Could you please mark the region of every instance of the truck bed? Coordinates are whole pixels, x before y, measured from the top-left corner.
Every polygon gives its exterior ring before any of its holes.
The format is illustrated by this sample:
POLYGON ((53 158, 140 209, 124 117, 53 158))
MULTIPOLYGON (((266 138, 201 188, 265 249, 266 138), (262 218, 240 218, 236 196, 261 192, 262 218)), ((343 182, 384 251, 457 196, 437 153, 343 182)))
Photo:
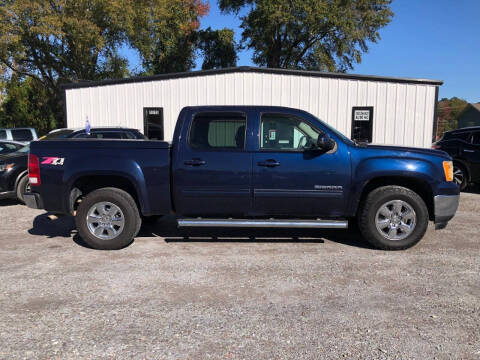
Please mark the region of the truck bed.
POLYGON ((107 181, 106 186, 114 186, 117 180, 126 186, 132 186, 136 194, 136 199, 140 206, 144 215, 157 214, 167 214, 171 211, 170 180, 170 154, 171 144, 163 141, 137 140, 127 140, 70 139, 64 140, 35 141, 31 143, 31 152, 39 157, 41 178, 43 184, 39 189, 46 210, 70 213, 72 209, 69 196, 65 196, 78 186, 83 185, 89 181, 96 182, 107 181))

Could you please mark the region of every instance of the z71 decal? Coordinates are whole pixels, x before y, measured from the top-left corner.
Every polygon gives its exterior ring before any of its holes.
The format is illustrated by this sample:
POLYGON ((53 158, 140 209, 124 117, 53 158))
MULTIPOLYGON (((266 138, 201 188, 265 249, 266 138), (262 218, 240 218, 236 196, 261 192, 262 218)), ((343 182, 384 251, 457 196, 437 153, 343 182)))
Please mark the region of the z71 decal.
POLYGON ((42 160, 41 164, 44 165, 48 165, 63 166, 65 158, 53 157, 43 157, 42 160))

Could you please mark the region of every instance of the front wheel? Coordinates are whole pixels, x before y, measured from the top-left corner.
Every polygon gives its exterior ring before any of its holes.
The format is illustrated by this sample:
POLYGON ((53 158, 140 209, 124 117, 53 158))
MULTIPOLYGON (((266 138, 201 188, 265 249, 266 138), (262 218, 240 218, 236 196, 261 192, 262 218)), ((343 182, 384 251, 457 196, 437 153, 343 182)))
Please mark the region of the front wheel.
POLYGON ((464 191, 468 184, 468 176, 466 168, 462 165, 458 163, 454 163, 453 167, 454 181, 459 187, 460 191, 464 191))
POLYGON ((416 193, 406 188, 398 186, 385 186, 373 190, 367 197, 363 203, 360 210, 358 219, 359 223, 359 227, 365 239, 376 248, 387 250, 399 250, 408 248, 413 246, 421 240, 427 230, 429 218, 427 206, 421 197, 416 193))
POLYGON ((89 193, 82 201, 77 210, 75 221, 80 237, 90 246, 95 249, 110 250, 120 249, 130 244, 139 231, 141 224, 141 220, 137 206, 131 195, 124 191, 116 188, 103 188, 89 193))

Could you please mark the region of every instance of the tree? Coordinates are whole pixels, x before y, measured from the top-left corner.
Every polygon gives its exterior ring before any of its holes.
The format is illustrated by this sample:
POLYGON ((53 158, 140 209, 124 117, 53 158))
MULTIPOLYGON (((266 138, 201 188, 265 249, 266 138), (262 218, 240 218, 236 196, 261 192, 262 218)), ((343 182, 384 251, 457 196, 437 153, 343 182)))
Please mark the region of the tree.
POLYGON ((451 99, 445 98, 441 99, 438 104, 438 116, 437 131, 437 135, 441 135, 443 132, 453 130, 458 128, 458 121, 460 116, 466 108, 468 106, 468 102, 466 100, 455 97, 449 98, 451 99))
POLYGON ((199 31, 198 34, 197 46, 202 55, 203 59, 202 70, 210 69, 214 69, 230 67, 235 67, 238 58, 237 56, 236 47, 233 30, 225 28, 220 30, 212 30, 209 26, 207 29, 199 31))
MULTIPOLYGON (((126 45, 137 49, 147 71, 155 73, 190 68, 193 63, 193 33, 199 26, 198 19, 208 11, 208 6, 201 0, 23 0, 0 0, 0 66, 7 67, 10 78, 16 77, 14 82, 21 84, 28 79, 35 80, 34 87, 43 86, 49 101, 50 110, 59 124, 63 118, 63 93, 60 86, 64 83, 91 80, 98 80, 128 76, 128 60, 116 50, 126 45)), ((24 86, 32 86, 29 80, 24 86)))
POLYGON ((368 42, 376 42, 380 39, 379 30, 390 22, 393 14, 390 8, 391 0, 219 0, 220 9, 224 12, 238 14, 244 8, 249 8, 247 15, 241 17, 242 45, 254 50, 253 60, 257 65, 278 68, 307 69, 327 71, 346 71, 353 68, 353 64, 361 62, 362 53, 368 51, 368 42))
POLYGON ((144 1, 138 2, 133 31, 130 36, 132 46, 138 50, 141 57, 145 74, 155 74, 187 71, 193 68, 195 58, 197 31, 200 25, 199 19, 207 14, 209 10, 209 5, 201 0, 165 0, 161 1, 155 0, 144 1))
POLYGON ((29 77, 24 80, 20 80, 14 75, 6 85, 6 95, 0 107, 0 127, 19 127, 30 126, 35 128, 41 136, 46 133, 57 125, 51 102, 52 100, 44 86, 34 78, 29 77))

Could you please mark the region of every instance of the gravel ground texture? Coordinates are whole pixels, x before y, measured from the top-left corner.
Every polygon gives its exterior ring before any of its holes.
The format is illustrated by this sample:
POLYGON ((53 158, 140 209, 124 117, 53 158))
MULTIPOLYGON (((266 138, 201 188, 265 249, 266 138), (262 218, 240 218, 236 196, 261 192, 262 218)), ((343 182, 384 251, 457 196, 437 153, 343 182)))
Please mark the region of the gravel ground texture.
POLYGON ((51 220, 46 213, 6 201, 0 202, 0 358, 7 359, 264 359, 480 359, 480 197, 478 193, 462 193, 459 212, 445 230, 435 231, 431 224, 424 239, 415 247, 405 251, 389 252, 374 250, 363 241, 355 228, 345 231, 327 232, 307 230, 177 230, 174 219, 165 219, 151 225, 144 225, 138 238, 128 247, 119 251, 98 251, 87 248, 76 233, 71 216, 51 220))

